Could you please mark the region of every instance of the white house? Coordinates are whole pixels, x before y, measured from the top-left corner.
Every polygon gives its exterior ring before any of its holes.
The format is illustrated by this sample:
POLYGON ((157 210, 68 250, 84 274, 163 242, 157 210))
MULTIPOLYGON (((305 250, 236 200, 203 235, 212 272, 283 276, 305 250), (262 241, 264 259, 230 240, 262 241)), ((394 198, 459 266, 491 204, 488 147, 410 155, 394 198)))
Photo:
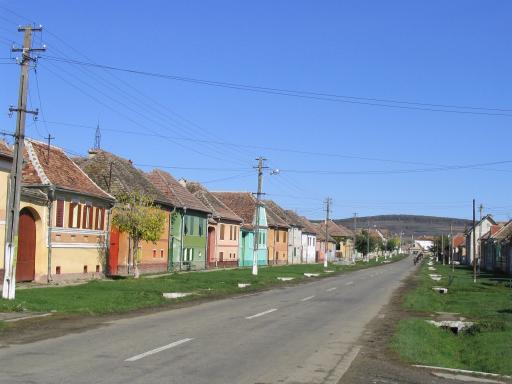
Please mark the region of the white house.
POLYGON ((475 224, 475 228, 468 228, 465 233, 466 249, 466 256, 464 261, 463 259, 463 263, 470 265, 473 263, 473 259, 475 255, 475 250, 473 247, 473 240, 475 236, 476 246, 476 255, 478 259, 481 253, 480 250, 480 238, 488 232, 490 231, 492 225, 497 225, 491 215, 486 215, 479 221, 475 224))

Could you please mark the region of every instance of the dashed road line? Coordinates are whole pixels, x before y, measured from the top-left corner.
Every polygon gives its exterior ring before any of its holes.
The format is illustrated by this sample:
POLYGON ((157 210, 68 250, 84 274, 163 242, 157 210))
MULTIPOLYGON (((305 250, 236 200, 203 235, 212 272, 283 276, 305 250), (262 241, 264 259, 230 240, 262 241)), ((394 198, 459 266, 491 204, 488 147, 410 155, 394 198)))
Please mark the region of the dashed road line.
POLYGON ((263 316, 267 314, 271 313, 278 310, 276 309, 278 308, 274 308, 263 312, 261 312, 257 314, 250 316, 246 317, 246 319, 251 319, 263 316))
POLYGON ((347 282, 345 285, 348 286, 352 285, 355 283, 352 281, 347 282))
POLYGON ((335 290, 338 288, 336 287, 332 287, 327 289, 326 288, 326 292, 330 292, 335 290))
POLYGON ((316 295, 311 295, 313 296, 309 296, 302 299, 300 300, 303 302, 313 299, 315 296, 316 295))
POLYGON ((170 349, 190 341, 195 340, 192 338, 186 338, 166 345, 149 351, 143 353, 138 355, 136 355, 125 360, 127 362, 133 362, 141 359, 147 356, 148 356, 161 352, 165 350, 170 349))

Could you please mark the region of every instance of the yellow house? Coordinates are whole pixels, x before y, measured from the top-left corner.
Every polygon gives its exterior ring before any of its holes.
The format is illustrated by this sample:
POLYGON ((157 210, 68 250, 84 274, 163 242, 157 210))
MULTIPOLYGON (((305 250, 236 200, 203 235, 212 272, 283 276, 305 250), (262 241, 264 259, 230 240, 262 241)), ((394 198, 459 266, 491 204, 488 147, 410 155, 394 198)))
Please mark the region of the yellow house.
MULTIPOLYGON (((62 149, 32 140, 26 139, 25 143, 19 227, 18 249, 16 281, 44 281, 89 278, 101 276, 104 270, 107 228, 107 217, 115 199, 102 190, 66 155, 62 149)), ((2 166, 1 181, 7 180, 10 173, 2 166)), ((6 208, 5 195, 0 203, 6 208)), ((3 257, 0 266, 3 272, 3 257)), ((2 189, 7 185, 2 182, 2 189)))

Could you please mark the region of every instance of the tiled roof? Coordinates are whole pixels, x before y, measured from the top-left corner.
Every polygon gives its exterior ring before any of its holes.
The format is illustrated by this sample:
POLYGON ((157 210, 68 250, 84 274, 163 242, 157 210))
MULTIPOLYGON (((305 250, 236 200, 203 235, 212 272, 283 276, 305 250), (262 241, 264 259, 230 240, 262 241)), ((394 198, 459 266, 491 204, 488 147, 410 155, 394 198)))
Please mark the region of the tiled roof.
POLYGON ((172 175, 165 171, 159 169, 155 169, 144 176, 160 191, 173 206, 181 208, 185 208, 202 212, 209 213, 212 211, 206 206, 195 196, 176 180, 172 175))
POLYGON ((0 156, 5 157, 12 158, 13 156, 13 152, 12 148, 5 142, 6 141, 0 140, 0 156))
POLYGON ((460 247, 464 245, 465 245, 465 238, 463 234, 458 234, 453 237, 453 247, 460 247))
POLYGON ((220 219, 236 221, 241 223, 243 221, 242 218, 237 215, 218 198, 214 194, 209 191, 202 185, 200 183, 184 181, 186 185, 187 190, 190 192, 206 206, 212 213, 214 219, 220 219))
POLYGON ((506 240, 504 239, 512 238, 512 221, 510 221, 491 237, 499 241, 506 240))
POLYGON ((271 209, 274 214, 275 214, 283 221, 289 226, 296 227, 301 227, 301 222, 297 219, 287 214, 286 210, 285 210, 280 206, 272 200, 264 200, 264 203, 266 207, 271 209))
POLYGON ((24 164, 22 171, 23 184, 28 185, 52 185, 60 189, 76 192, 85 195, 94 196, 106 199, 113 200, 113 197, 103 190, 67 156, 62 149, 32 140, 25 139, 24 164), (48 152, 50 157, 48 158, 48 152))
POLYGON ((268 201, 263 201, 264 206, 265 205, 267 217, 268 225, 269 227, 288 228, 290 227, 283 218, 281 218, 278 214, 273 208, 274 208, 276 204, 269 204, 268 201))
MULTIPOLYGON (((327 224, 327 226, 328 232, 330 236, 339 237, 353 237, 353 232, 344 226, 340 224, 338 224, 331 220, 329 220, 327 224)), ((320 222, 319 225, 322 231, 325 231, 325 222, 320 222)))
POLYGON ((252 228, 252 224, 254 219, 254 215, 256 210, 256 200, 250 192, 210 192, 220 200, 230 209, 236 214, 243 219, 243 226, 247 228, 252 228))
POLYGON ((504 224, 500 223, 499 224, 493 225, 491 225, 490 230, 485 234, 481 237, 483 241, 484 240, 488 239, 492 236, 501 230, 504 226, 504 224))
MULTIPOLYGON (((324 223, 313 223, 317 230, 317 240, 320 241, 325 241, 326 236, 325 235, 325 227, 324 223)), ((331 242, 336 243, 336 241, 328 232, 327 237, 329 242, 331 242)))
POLYGON ((301 216, 290 210, 285 210, 286 214, 288 215, 298 222, 299 222, 302 229, 302 232, 316 235, 318 231, 317 227, 307 219, 305 217, 301 216))

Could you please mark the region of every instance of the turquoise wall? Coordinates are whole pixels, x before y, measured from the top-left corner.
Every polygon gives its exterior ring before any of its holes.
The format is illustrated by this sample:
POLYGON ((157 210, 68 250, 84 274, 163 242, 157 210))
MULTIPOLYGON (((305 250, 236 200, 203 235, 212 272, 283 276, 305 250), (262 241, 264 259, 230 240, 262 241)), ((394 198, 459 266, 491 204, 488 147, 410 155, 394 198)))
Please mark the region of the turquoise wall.
MULTIPOLYGON (((254 231, 249 231, 241 228, 239 239, 240 239, 239 250, 239 266, 244 267, 252 266, 253 262, 254 238, 254 231)), ((268 233, 266 213, 265 208, 261 206, 259 218, 259 224, 260 228, 259 233, 259 241, 257 258, 258 262, 258 265, 268 265, 267 248, 268 233)), ((255 221, 252 225, 256 225, 255 221)))

